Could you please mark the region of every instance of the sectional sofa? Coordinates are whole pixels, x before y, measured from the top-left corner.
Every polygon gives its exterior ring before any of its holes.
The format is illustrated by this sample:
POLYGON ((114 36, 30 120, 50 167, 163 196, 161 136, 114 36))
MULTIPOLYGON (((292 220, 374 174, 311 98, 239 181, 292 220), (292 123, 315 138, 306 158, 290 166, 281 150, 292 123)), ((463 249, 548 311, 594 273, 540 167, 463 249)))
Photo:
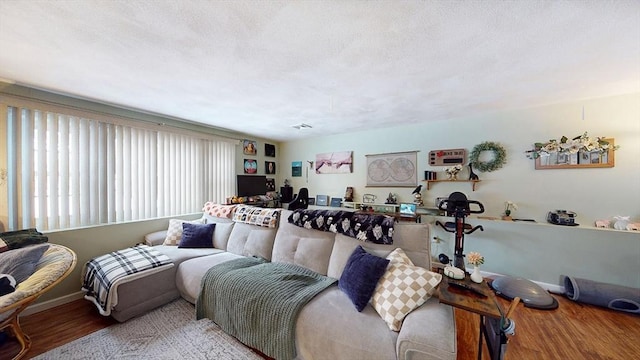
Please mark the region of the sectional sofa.
MULTIPOLYGON (((288 210, 277 210, 279 217, 275 227, 261 226, 205 213, 203 222, 216 223, 213 235, 213 248, 180 248, 172 244, 167 229, 146 235, 146 243, 171 258, 175 266, 119 285, 117 292, 117 304, 110 314, 120 322, 181 297, 195 304, 200 292, 203 277, 212 266, 243 257, 258 257, 274 262, 295 264, 332 278, 340 279, 352 253, 360 245, 370 254, 385 258, 400 247, 415 266, 430 269, 429 228, 428 224, 408 223, 396 223, 393 229, 393 244, 387 245, 364 242, 343 234, 297 226, 287 221, 293 212, 288 210)), ((295 326, 296 359, 456 359, 456 334, 455 321, 452 308, 442 304, 433 296, 405 317, 398 331, 394 331, 369 302, 360 313, 352 301, 338 286, 329 286, 304 306, 298 316, 295 326)))

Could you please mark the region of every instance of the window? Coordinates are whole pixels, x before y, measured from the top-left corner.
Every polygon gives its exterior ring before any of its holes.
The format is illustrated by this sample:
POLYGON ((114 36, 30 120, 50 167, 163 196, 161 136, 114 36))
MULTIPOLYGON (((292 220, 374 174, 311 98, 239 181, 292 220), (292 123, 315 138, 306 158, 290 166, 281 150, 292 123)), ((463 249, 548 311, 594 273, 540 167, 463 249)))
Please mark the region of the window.
POLYGON ((6 109, 8 129, 9 228, 37 227, 40 231, 144 219, 198 212, 206 201, 220 202, 235 191, 235 142, 191 133, 160 130, 135 121, 92 119, 88 116, 67 115, 55 112, 8 105, 6 109))

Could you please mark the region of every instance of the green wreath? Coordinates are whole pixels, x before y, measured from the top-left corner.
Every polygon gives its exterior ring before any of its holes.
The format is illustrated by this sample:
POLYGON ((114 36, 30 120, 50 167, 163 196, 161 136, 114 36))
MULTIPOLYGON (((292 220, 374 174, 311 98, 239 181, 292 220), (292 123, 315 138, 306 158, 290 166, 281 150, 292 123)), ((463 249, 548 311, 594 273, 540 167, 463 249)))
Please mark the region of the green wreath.
POLYGON ((506 162, 506 151, 503 147, 498 144, 494 142, 484 142, 475 146, 472 151, 470 155, 470 162, 474 168, 482 172, 491 172, 501 168, 506 162), (480 154, 485 151, 489 151, 493 152, 494 156, 493 160, 485 162, 480 162, 479 159, 480 154))

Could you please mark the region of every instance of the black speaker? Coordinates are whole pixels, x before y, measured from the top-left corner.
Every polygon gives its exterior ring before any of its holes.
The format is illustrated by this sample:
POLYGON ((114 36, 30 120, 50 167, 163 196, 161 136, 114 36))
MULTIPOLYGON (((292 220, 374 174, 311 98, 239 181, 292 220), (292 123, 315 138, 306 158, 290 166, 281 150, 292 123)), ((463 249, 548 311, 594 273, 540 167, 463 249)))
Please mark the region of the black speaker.
POLYGON ((293 187, 289 186, 285 187, 281 187, 280 190, 281 198, 281 202, 286 203, 290 203, 293 199, 293 187))

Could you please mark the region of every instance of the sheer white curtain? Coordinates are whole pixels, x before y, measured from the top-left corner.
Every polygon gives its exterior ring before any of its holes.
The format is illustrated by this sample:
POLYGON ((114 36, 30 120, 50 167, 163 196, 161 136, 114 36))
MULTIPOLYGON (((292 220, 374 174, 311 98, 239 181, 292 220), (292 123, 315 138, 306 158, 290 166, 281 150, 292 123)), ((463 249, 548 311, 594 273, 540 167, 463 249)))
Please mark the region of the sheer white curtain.
POLYGON ((118 121, 111 122, 16 106, 7 106, 6 110, 8 127, 9 228, 35 227, 41 230, 61 229, 190 213, 200 211, 204 201, 221 202, 235 191, 235 143, 192 135, 139 127, 132 121, 125 123, 118 121))

